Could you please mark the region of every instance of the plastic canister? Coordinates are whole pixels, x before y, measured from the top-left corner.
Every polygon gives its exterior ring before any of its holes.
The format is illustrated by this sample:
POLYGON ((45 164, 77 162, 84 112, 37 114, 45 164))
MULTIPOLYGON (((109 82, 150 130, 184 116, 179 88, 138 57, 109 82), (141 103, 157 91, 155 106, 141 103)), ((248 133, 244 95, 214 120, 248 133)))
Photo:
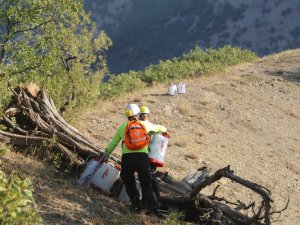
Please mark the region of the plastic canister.
POLYGON ((186 93, 186 87, 185 83, 178 83, 177 86, 177 90, 178 94, 182 94, 186 93))
POLYGON ((95 187, 100 190, 105 192, 109 192, 111 187, 118 178, 120 174, 121 170, 120 166, 116 164, 114 164, 106 160, 103 162, 101 162, 102 164, 95 172, 91 178, 90 185, 90 186, 95 187))
POLYGON ((151 136, 151 141, 149 145, 149 157, 150 161, 158 167, 163 167, 164 163, 164 160, 167 148, 168 142, 168 138, 160 134, 155 134, 151 136))
POLYGON ((77 183, 81 185, 83 185, 84 184, 89 186, 91 180, 89 179, 89 175, 93 173, 93 172, 96 168, 99 162, 98 160, 94 159, 92 160, 90 160, 86 166, 82 174, 78 180, 77 183), (87 180, 88 179, 90 180, 87 180))
MULTIPOLYGON (((129 203, 130 201, 130 199, 125 188, 125 185, 123 185, 123 187, 118 197, 119 200, 123 202, 129 203)), ((140 184, 140 183, 136 178, 136 186, 139 193, 140 199, 141 201, 142 196, 142 192, 140 184)))
POLYGON ((169 85, 168 90, 168 95, 172 95, 172 96, 177 94, 177 85, 176 85, 172 83, 172 84, 169 85))

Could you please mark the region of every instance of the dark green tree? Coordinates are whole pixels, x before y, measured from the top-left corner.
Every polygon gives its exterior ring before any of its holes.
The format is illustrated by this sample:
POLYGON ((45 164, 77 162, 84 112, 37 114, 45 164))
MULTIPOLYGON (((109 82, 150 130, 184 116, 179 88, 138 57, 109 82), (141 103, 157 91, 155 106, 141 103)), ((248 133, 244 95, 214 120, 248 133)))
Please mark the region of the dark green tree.
POLYGON ((79 105, 85 101, 97 97, 102 79, 107 70, 104 51, 111 45, 111 41, 104 32, 98 32, 95 23, 91 21, 89 14, 85 12, 81 0, 0 0, 0 7, 0 95, 0 109, 7 103, 7 99, 10 94, 7 88, 10 85, 14 86, 21 82, 34 82, 41 86, 47 88, 58 107, 62 108, 70 102, 69 106, 75 105, 79 105))

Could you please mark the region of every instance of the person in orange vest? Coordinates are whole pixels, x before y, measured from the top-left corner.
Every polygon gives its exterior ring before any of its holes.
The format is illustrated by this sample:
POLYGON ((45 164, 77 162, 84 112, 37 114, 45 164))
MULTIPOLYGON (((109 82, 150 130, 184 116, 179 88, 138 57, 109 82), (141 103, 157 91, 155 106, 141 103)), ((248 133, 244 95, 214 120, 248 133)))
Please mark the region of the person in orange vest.
MULTIPOLYGON (((145 127, 147 131, 149 134, 156 133, 165 133, 167 132, 167 128, 163 126, 158 124, 154 124, 149 121, 150 113, 150 111, 148 107, 146 106, 141 106, 140 109, 140 117, 139 117, 141 122, 145 127)), ((156 177, 156 172, 157 168, 155 164, 150 162, 151 169, 152 183, 153 189, 157 199, 159 200, 160 196, 159 188, 158 185, 156 177)))
POLYGON ((112 153, 121 140, 122 142, 121 177, 124 182, 126 191, 131 201, 132 210, 137 211, 141 210, 142 206, 139 193, 136 184, 134 173, 137 172, 140 183, 145 204, 144 205, 145 209, 151 212, 156 212, 158 202, 153 190, 150 163, 148 155, 148 145, 150 138, 144 126, 140 123, 139 118, 140 108, 135 104, 128 104, 125 108, 125 114, 127 118, 127 121, 123 122, 116 132, 110 143, 109 143, 105 152, 106 159, 112 153))

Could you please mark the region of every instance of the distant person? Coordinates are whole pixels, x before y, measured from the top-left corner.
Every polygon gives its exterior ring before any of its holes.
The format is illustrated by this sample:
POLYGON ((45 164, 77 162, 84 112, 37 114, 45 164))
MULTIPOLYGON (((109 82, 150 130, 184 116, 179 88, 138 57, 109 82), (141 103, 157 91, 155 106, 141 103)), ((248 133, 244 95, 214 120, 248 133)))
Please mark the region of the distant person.
MULTIPOLYGON (((167 132, 167 128, 161 125, 151 123, 149 120, 150 115, 150 111, 148 107, 146 106, 141 106, 140 109, 140 117, 139 117, 141 122, 145 127, 149 135, 156 133, 165 133, 167 132)), ((151 167, 152 183, 153 189, 157 199, 159 200, 160 196, 160 194, 158 184, 156 178, 156 174, 155 174, 157 169, 156 165, 150 162, 151 167)))
POLYGON ((144 126, 140 123, 139 118, 140 108, 135 104, 128 104, 125 108, 125 114, 128 118, 127 121, 123 122, 114 135, 105 152, 106 157, 108 157, 122 140, 122 144, 121 177, 124 182, 126 191, 131 201, 132 210, 137 211, 141 210, 142 204, 136 184, 134 173, 137 172, 141 187, 145 209, 151 212, 156 212, 158 202, 153 190, 150 163, 148 155, 148 142, 150 141, 150 137, 147 132, 144 126))

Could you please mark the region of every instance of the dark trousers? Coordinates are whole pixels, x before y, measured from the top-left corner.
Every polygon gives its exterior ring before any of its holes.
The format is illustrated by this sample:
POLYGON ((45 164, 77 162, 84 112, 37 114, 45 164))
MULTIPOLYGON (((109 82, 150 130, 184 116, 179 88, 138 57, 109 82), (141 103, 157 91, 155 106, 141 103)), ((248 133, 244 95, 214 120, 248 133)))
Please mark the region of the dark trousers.
POLYGON ((154 164, 150 162, 151 173, 152 181, 152 187, 156 197, 159 202, 160 197, 160 193, 158 185, 158 182, 156 176, 156 172, 157 168, 154 164))
POLYGON ((137 189, 136 184, 134 173, 137 172, 141 187, 142 191, 142 197, 145 204, 145 208, 152 210, 152 209, 156 208, 157 204, 157 200, 153 191, 150 164, 148 154, 144 153, 128 153, 123 155, 122 156, 122 160, 121 167, 122 165, 121 178, 123 179, 127 193, 130 198, 131 202, 134 203, 140 198, 139 193, 137 189))

